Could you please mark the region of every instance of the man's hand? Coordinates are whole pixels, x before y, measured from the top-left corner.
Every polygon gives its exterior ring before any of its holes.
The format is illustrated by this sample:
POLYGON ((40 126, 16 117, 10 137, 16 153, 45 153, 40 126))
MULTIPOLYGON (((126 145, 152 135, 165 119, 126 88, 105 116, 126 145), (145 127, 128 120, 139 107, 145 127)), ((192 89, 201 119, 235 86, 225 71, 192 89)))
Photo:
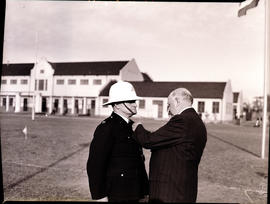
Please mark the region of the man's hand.
POLYGON ((141 125, 141 122, 135 122, 132 124, 132 128, 134 132, 135 130, 140 123, 141 125))
POLYGON ((140 203, 148 203, 149 201, 149 195, 145 195, 144 198, 140 199, 139 202, 140 203))
POLYGON ((96 200, 93 201, 100 202, 108 202, 108 197, 104 197, 104 198, 96 200))

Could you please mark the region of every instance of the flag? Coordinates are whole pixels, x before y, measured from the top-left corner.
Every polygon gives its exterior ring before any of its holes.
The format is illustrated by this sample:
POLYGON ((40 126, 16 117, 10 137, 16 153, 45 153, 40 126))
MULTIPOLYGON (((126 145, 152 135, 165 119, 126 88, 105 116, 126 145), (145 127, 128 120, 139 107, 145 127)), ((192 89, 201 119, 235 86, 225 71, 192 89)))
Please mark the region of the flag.
POLYGON ((257 6, 259 1, 260 0, 247 0, 243 2, 242 2, 240 6, 241 7, 238 11, 238 17, 240 17, 244 15, 246 15, 247 11, 248 10, 257 6))
POLYGON ((26 125, 22 131, 24 133, 25 137, 26 140, 27 138, 27 127, 26 125))

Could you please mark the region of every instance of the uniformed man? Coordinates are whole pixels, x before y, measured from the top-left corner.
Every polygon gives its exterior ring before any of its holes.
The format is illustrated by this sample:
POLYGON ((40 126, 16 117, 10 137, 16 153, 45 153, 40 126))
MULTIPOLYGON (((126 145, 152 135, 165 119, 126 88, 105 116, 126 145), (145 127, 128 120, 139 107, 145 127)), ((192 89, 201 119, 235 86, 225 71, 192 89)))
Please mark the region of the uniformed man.
POLYGON ((132 128, 133 121, 130 120, 130 117, 137 113, 136 107, 137 109, 136 101, 138 98, 134 89, 130 83, 122 81, 119 81, 111 86, 109 93, 109 101, 102 105, 112 105, 113 111, 110 117, 101 122, 96 129, 94 133, 93 139, 90 145, 89 156, 87 164, 87 170, 91 195, 93 199, 99 201, 120 202, 124 201, 129 202, 135 201, 136 202, 148 195, 148 190, 149 186, 147 174, 145 169, 143 152, 141 146, 131 137, 133 133, 132 128))

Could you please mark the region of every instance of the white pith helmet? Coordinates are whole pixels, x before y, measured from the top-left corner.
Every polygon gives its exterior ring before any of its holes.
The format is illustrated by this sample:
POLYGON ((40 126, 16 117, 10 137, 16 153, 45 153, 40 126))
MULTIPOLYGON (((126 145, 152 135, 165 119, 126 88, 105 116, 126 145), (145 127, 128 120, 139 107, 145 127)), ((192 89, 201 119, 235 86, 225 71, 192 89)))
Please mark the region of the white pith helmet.
POLYGON ((109 91, 109 98, 108 102, 107 102, 102 105, 109 105, 113 103, 129 101, 138 100, 141 98, 137 96, 134 88, 131 83, 123 81, 118 81, 118 82, 112 85, 109 91))

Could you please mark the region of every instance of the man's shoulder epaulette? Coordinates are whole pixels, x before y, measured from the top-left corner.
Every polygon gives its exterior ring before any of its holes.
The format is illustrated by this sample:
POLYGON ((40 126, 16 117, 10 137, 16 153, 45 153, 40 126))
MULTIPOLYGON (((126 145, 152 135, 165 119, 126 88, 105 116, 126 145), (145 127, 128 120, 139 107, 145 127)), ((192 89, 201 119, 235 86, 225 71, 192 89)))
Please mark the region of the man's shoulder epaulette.
POLYGON ((100 125, 104 125, 109 124, 112 122, 113 116, 111 116, 103 120, 100 124, 100 125))

